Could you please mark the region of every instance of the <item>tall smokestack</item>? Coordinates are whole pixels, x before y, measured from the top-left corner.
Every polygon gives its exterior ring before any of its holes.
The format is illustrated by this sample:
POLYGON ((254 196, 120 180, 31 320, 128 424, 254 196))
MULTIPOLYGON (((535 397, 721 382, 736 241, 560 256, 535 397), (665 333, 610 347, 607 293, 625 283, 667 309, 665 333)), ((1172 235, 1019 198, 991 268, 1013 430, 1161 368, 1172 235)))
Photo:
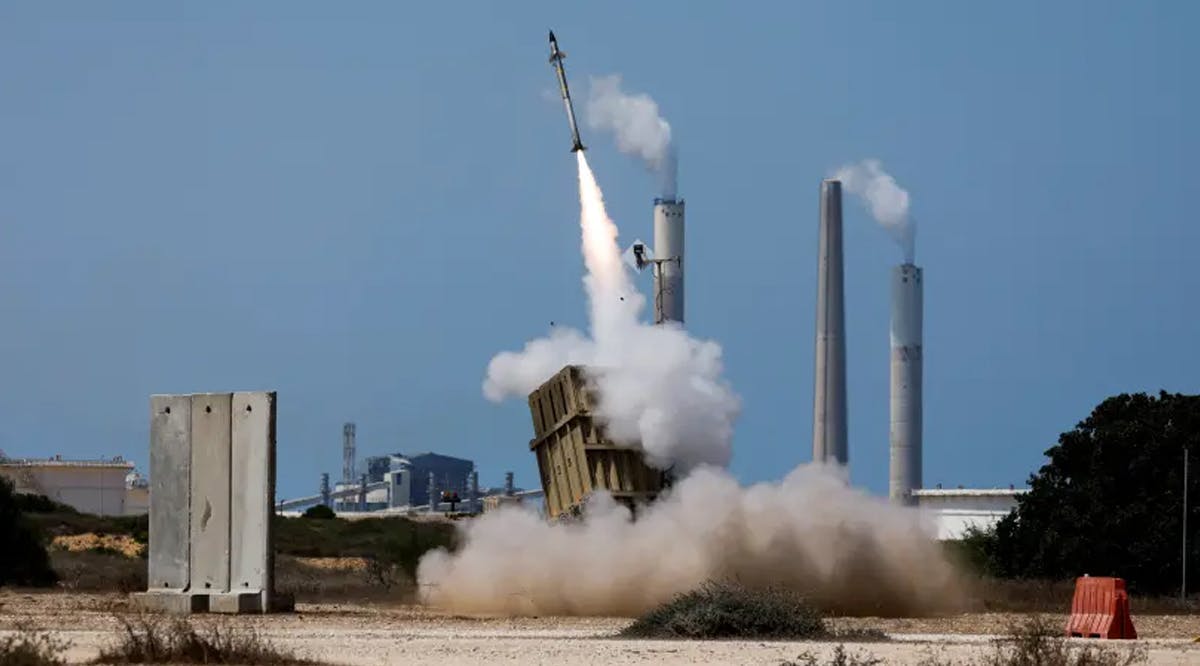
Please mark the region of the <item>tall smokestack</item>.
POLYGON ((355 479, 356 454, 355 435, 356 427, 354 423, 346 422, 343 428, 343 483, 348 485, 354 483, 355 479))
POLYGON ((923 270, 910 262, 893 268, 891 284, 891 336, 890 435, 890 473, 889 496, 894 503, 913 504, 912 491, 922 487, 922 449, 923 281, 923 270))
POLYGON ((821 183, 820 206, 815 371, 813 435, 813 462, 836 462, 845 466, 848 462, 846 376, 845 353, 841 182, 834 179, 826 179, 821 183))
POLYGON ((656 269, 654 275, 655 323, 660 324, 666 321, 684 322, 684 200, 673 197, 654 199, 654 249, 656 261, 656 269))

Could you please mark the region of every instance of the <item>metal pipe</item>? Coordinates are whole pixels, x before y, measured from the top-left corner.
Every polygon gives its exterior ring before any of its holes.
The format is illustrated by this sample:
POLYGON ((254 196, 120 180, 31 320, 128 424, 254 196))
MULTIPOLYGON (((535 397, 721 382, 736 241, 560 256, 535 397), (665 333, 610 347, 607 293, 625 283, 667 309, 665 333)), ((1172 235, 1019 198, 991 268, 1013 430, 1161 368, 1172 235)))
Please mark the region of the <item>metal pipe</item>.
POLYGON ((891 284, 891 323, 890 344, 891 348, 890 417, 890 452, 889 497, 893 502, 901 504, 914 504, 912 491, 922 486, 923 306, 923 270, 913 264, 907 263, 893 268, 891 284))
POLYGON ((840 180, 828 179, 821 182, 820 200, 817 313, 816 318, 814 410, 813 427, 813 462, 835 462, 845 466, 848 462, 844 305, 842 235, 842 201, 840 180))

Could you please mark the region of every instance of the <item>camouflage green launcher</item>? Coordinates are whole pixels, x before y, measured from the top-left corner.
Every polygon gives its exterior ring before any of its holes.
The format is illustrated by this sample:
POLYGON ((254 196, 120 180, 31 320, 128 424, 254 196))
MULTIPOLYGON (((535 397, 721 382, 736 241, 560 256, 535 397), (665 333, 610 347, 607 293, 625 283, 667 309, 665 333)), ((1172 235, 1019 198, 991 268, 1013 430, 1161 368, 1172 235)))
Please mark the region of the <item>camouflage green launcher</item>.
POLYGON ((561 520, 580 515, 587 498, 596 491, 606 490, 617 500, 636 512, 639 506, 652 501, 669 483, 669 474, 646 465, 641 448, 618 445, 606 438, 601 427, 592 419, 595 400, 594 386, 588 382, 586 370, 583 366, 567 365, 528 396, 535 434, 529 448, 536 454, 548 517, 552 520, 561 520))

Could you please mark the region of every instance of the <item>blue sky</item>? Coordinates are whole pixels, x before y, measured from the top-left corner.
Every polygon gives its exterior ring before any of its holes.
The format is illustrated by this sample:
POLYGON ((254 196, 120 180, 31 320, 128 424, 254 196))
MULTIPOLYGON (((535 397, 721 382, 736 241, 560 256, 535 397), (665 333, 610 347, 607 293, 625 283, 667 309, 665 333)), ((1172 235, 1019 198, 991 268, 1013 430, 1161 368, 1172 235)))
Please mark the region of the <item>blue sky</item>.
MULTIPOLYGON (((688 204, 688 326, 724 346, 729 378, 744 401, 731 468, 745 482, 773 479, 810 458, 817 190, 820 179, 842 163, 876 156, 913 196, 918 261, 926 270, 925 484, 1018 485, 1041 464, 1042 452, 1104 397, 1121 391, 1200 390, 1196 190, 1199 43, 1191 37, 1200 9, 1195 3, 1019 2, 589 3, 8 3, 0 6, 0 444, 10 455, 127 456, 146 469, 150 393, 263 389, 280 391, 279 497, 309 493, 323 470, 339 475, 341 422, 357 421, 361 454, 432 449, 475 459, 488 485, 513 468, 519 485, 537 485, 526 405, 487 403, 479 388, 489 357, 544 332, 551 321, 585 325, 575 168, 546 50, 547 27, 559 35, 574 91, 582 98, 589 75, 622 73, 626 88, 654 95, 680 143, 680 192, 688 204)), ((847 200, 846 242, 851 478, 879 494, 887 485, 888 273, 900 252, 857 203, 847 200)), ((607 137, 584 134, 589 156, 624 241, 650 236, 654 180, 607 137)))

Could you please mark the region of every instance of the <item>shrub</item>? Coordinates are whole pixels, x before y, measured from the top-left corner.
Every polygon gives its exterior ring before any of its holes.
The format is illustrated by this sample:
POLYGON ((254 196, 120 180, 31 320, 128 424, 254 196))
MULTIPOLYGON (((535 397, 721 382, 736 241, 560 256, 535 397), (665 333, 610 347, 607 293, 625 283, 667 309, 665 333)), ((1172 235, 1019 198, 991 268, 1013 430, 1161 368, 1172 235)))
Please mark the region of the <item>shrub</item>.
POLYGON ((321 663, 298 657, 274 646, 252 628, 226 621, 197 629, 188 619, 177 617, 167 621, 158 616, 142 614, 129 617, 118 617, 121 627, 120 637, 114 645, 102 649, 94 664, 260 664, 270 666, 317 664, 321 663))
POLYGON ((48 553, 41 540, 39 532, 26 518, 20 508, 11 483, 8 479, 0 478, 0 545, 0 585, 21 585, 42 587, 53 585, 56 581, 56 576, 50 565, 48 553))
MULTIPOLYGON (((1123 650, 1085 642, 1071 641, 1065 637, 1061 627, 1042 616, 1034 615, 1010 626, 1006 636, 996 641, 992 652, 973 661, 962 662, 961 666, 1130 666, 1147 661, 1147 651, 1145 645, 1135 645, 1123 650)), ((960 666, 957 662, 929 657, 920 662, 919 666, 960 666)))
POLYGON ((129 592, 144 591, 147 586, 147 560, 140 558, 131 558, 119 553, 97 550, 79 551, 80 552, 56 551, 51 553, 51 562, 59 580, 59 585, 65 589, 78 592, 89 591, 110 591, 129 592))
POLYGON ((780 666, 877 666, 884 663, 882 659, 866 654, 847 652, 843 645, 839 644, 835 648, 833 655, 827 662, 823 662, 809 651, 798 656, 796 660, 783 662, 780 666))
POLYGON ((623 636, 634 637, 708 639, 713 638, 753 638, 798 639, 824 638, 830 636, 819 611, 791 592, 769 589, 763 590, 746 588, 734 583, 709 582, 698 589, 684 594, 642 616, 622 632, 623 636))
POLYGON ((16 632, 0 639, 0 664, 7 666, 61 666, 67 663, 61 654, 68 647, 68 643, 53 638, 49 633, 35 630, 25 626, 17 626, 16 632))
POLYGON ((332 519, 336 518, 335 512, 329 507, 325 505, 319 504, 311 507, 302 514, 302 518, 317 519, 332 519))
POLYGON ((68 505, 53 500, 43 495, 20 493, 16 493, 15 497, 18 507, 23 513, 79 513, 76 509, 68 505))

